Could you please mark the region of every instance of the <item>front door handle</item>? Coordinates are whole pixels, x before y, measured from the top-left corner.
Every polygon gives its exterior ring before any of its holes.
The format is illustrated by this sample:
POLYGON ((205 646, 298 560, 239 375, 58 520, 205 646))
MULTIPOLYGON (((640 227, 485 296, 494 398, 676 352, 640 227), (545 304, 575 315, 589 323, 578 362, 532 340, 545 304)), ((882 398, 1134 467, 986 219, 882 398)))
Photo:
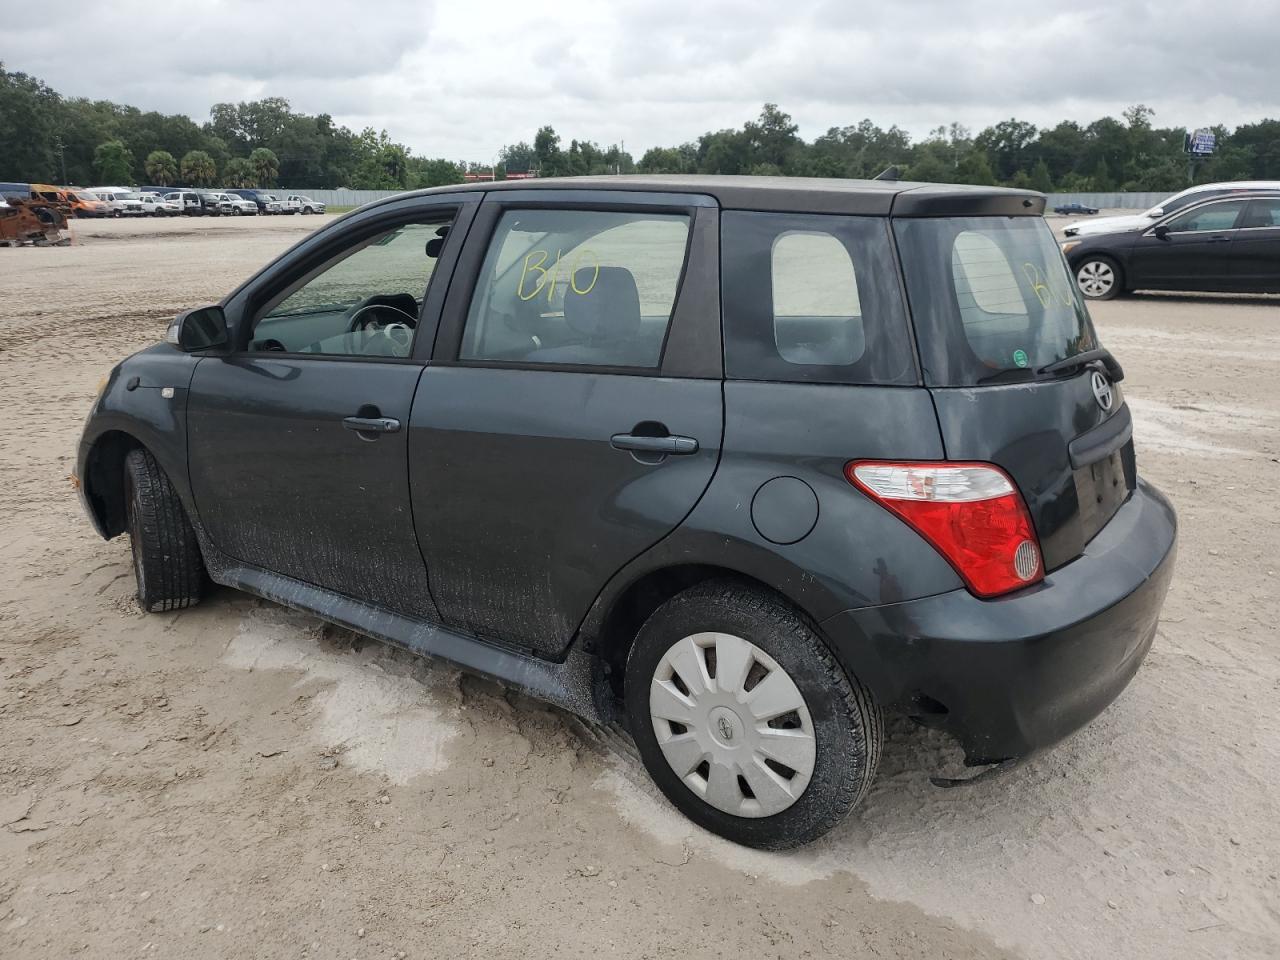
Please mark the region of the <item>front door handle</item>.
POLYGON ((400 421, 394 418, 382 417, 367 417, 351 416, 343 419, 343 427, 361 434, 368 433, 377 434, 398 432, 401 427, 400 421))
POLYGON ((1231 240, 1231 236, 1218 235, 1209 237, 1209 242, 1227 242, 1231 240))
POLYGON ((667 455, 687 455, 696 453, 699 448, 698 441, 692 437, 674 436, 650 436, 630 434, 616 434, 611 437, 611 446, 616 449, 667 455))

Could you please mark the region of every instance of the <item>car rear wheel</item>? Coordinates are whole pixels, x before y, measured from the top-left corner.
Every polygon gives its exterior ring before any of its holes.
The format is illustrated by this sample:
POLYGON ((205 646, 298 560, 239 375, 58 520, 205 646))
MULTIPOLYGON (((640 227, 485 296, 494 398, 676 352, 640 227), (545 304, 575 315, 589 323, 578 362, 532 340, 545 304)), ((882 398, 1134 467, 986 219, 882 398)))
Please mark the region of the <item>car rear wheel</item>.
POLYGON ((882 716, 870 692, 842 670, 810 624, 787 604, 762 589, 725 579, 696 585, 663 604, 642 627, 629 654, 625 682, 628 723, 647 770, 667 798, 694 822, 739 844, 778 850, 806 843, 830 831, 863 798, 874 776, 882 743, 882 716))
POLYGON ((163 470, 148 451, 136 448, 128 453, 125 462, 126 525, 129 534, 139 602, 145 611, 154 612, 182 609, 198 603, 201 595, 205 572, 196 536, 180 499, 163 470))
POLYGON ((1101 256, 1086 257, 1075 269, 1076 282, 1080 291, 1087 299, 1100 300, 1111 300, 1123 291, 1123 279, 1120 267, 1113 259, 1101 256))

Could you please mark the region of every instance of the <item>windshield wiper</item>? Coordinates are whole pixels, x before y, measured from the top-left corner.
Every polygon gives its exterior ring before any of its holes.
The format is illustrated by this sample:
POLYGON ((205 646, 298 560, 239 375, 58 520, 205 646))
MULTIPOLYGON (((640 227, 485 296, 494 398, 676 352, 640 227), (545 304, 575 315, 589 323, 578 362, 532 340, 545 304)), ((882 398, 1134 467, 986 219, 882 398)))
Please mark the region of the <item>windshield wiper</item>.
POLYGON ((1096 362, 1101 362, 1113 382, 1120 382, 1124 377, 1124 372, 1122 367, 1110 352, 1105 347, 1098 347, 1071 356, 1044 366, 1037 370, 1037 374, 1050 374, 1078 368, 1096 362))

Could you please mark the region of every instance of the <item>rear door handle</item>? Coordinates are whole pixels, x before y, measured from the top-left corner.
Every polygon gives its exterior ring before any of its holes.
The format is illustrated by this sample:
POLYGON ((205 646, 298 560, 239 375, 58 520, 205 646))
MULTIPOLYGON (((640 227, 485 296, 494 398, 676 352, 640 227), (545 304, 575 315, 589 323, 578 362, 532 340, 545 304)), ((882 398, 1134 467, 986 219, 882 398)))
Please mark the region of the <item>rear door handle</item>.
POLYGON ((611 437, 611 446, 616 449, 652 453, 676 455, 687 455, 696 453, 699 448, 698 441, 692 437, 674 436, 650 436, 630 434, 616 434, 611 437))
POLYGON ((383 417, 365 417, 351 416, 343 419, 343 427, 361 433, 394 433, 400 431, 401 425, 398 419, 383 417))
POLYGON ((1227 242, 1231 240, 1231 236, 1220 235, 1216 235, 1209 238, 1210 242, 1227 242))

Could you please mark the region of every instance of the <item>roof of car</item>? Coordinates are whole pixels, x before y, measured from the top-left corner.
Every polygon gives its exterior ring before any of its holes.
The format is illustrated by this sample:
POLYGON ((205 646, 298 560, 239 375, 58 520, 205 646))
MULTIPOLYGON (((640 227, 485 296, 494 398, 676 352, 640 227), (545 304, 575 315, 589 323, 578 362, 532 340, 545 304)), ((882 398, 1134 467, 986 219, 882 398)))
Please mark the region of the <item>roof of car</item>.
POLYGON ((660 193, 687 193, 711 196, 725 209, 783 212, 853 214, 912 217, 983 215, 1042 215, 1046 197, 1038 192, 1008 188, 886 180, 712 175, 625 175, 560 178, 539 178, 455 185, 418 191, 414 194, 435 194, 447 192, 530 190, 597 190, 660 193))

